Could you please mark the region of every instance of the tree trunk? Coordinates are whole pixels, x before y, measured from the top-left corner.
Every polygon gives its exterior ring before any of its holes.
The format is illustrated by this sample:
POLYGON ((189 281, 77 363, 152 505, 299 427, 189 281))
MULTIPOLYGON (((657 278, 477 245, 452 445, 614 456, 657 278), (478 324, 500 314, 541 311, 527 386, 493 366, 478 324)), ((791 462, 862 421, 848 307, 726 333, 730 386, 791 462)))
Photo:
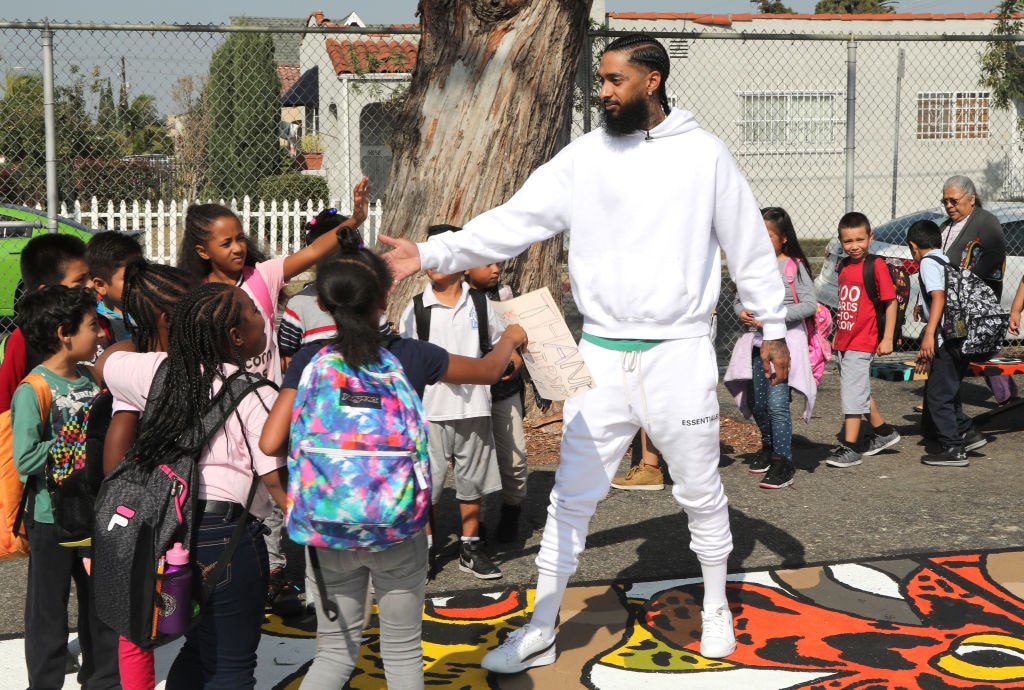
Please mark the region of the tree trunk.
MULTIPOLYGON (((385 196, 382 231, 421 242, 429 225, 440 223, 463 224, 478 214, 506 201, 534 170, 568 142, 576 67, 586 39, 591 0, 421 0, 419 6, 422 35, 410 89, 392 140, 393 162, 385 196)), ((523 293, 546 285, 556 297, 562 293, 560 271, 562 240, 560 236, 536 245, 504 266, 503 280, 523 293)), ((424 281, 414 278, 401 284, 392 297, 388 316, 395 322, 414 294, 421 291, 424 281)))

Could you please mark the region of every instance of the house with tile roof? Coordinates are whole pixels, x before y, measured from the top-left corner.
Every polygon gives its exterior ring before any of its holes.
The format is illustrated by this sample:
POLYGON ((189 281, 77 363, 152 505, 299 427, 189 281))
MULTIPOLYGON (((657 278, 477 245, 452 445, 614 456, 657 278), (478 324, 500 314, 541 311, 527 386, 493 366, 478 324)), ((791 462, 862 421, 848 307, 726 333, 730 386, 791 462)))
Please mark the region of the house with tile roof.
MULTIPOLYGON (((390 135, 394 128, 397 108, 406 89, 415 63, 419 40, 418 26, 412 24, 382 28, 374 27, 358 33, 308 33, 303 35, 300 47, 300 62, 304 75, 313 72, 319 76, 315 102, 306 104, 305 131, 319 134, 324 148, 323 167, 318 171, 307 171, 326 177, 333 198, 348 198, 356 181, 365 173, 373 185, 372 199, 377 200, 386 188, 391 165, 390 135)), ((367 28, 357 14, 352 13, 340 22, 333 22, 319 10, 309 15, 305 26, 335 28, 367 28)))

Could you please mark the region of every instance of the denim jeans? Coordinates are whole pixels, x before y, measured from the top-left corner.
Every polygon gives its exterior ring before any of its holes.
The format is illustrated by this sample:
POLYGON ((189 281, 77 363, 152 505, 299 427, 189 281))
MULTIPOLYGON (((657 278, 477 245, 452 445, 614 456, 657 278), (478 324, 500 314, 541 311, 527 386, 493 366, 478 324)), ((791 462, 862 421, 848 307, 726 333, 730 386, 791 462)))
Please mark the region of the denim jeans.
POLYGON ((791 393, 788 385, 784 384, 772 385, 771 381, 764 375, 760 349, 756 347, 752 349, 752 375, 750 387, 750 406, 752 414, 761 433, 762 446, 771 449, 772 453, 780 456, 793 463, 791 444, 792 438, 792 420, 790 408, 791 393))
MULTIPOLYGON (((263 620, 268 582, 268 558, 262 523, 253 521, 245 529, 231 561, 209 599, 204 613, 197 626, 186 634, 186 641, 171 667, 166 686, 170 690, 218 689, 233 690, 255 687, 254 673, 263 620)), ((236 525, 224 522, 223 516, 205 514, 200 523, 194 557, 204 567, 213 565, 226 548, 236 525)))

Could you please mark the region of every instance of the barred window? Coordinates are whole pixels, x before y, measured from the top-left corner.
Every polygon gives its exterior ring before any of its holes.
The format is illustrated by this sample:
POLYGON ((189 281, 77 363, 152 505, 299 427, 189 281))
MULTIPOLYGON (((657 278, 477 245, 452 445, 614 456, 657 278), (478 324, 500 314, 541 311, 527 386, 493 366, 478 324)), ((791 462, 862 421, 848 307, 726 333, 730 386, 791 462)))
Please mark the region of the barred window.
POLYGON ((990 92, 968 92, 922 92, 917 95, 917 139, 987 139, 989 135, 990 92))
POLYGON ((828 92, 762 92, 741 94, 742 106, 742 135, 744 144, 774 147, 833 148, 839 141, 837 133, 841 130, 841 121, 836 114, 836 107, 839 94, 828 92))

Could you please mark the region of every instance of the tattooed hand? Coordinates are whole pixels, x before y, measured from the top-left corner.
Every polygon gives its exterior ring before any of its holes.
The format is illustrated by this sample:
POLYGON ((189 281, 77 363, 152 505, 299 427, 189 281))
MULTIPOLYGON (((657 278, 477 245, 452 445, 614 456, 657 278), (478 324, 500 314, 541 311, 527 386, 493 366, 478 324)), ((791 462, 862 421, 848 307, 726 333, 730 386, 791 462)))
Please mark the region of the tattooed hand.
POLYGON ((761 347, 761 357, 765 375, 771 380, 773 385, 788 382, 790 367, 790 355, 785 339, 765 340, 761 347))

